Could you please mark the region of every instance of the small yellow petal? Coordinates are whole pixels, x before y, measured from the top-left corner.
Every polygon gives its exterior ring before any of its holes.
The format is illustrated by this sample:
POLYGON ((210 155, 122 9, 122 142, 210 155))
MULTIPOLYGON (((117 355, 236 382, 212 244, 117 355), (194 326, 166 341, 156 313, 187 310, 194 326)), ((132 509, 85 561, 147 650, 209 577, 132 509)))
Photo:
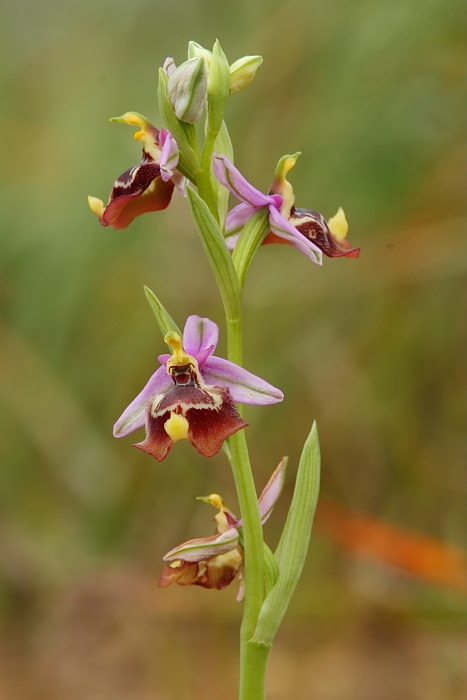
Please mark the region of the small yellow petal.
POLYGON ((145 116, 136 112, 127 112, 119 117, 114 117, 109 120, 112 122, 117 122, 139 127, 139 128, 134 134, 134 138, 142 143, 146 154, 150 155, 158 163, 161 153, 158 138, 158 131, 145 116))
POLYGON ((297 152, 292 155, 286 155, 281 158, 278 163, 276 168, 275 175, 276 180, 285 180, 287 174, 295 165, 298 159, 302 152, 297 152))
POLYGON ((220 533, 224 533, 231 527, 223 509, 215 516, 214 520, 216 523, 217 531, 220 533))
POLYGON ((301 154, 302 153, 298 152, 292 156, 288 156, 285 160, 283 164, 283 175, 285 178, 285 176, 295 165, 298 158, 301 154))
POLYGON ((292 186, 287 180, 286 177, 288 173, 295 165, 301 153, 298 152, 294 154, 283 156, 279 161, 276 168, 273 182, 271 186, 270 192, 274 194, 280 194, 283 198, 283 203, 280 212, 284 218, 288 219, 293 206, 295 202, 295 197, 292 186))
POLYGON ((231 526, 227 517, 224 512, 228 510, 220 495, 214 493, 204 497, 197 497, 196 501, 197 500, 201 501, 213 506, 218 509, 219 509, 219 513, 215 516, 214 520, 215 520, 218 532, 222 533, 228 530, 231 526))
POLYGON ((164 342, 172 347, 173 351, 175 352, 183 350, 181 336, 177 332, 173 331, 169 331, 164 338, 164 342))
POLYGON ((187 419, 182 415, 171 412, 170 418, 164 423, 164 428, 173 443, 183 439, 188 439, 188 432, 189 424, 187 419))
POLYGON ((100 199, 92 196, 88 196, 88 203, 90 208, 92 212, 100 218, 102 217, 105 209, 104 202, 100 199))
POLYGON ((346 219, 345 214, 341 206, 333 217, 331 217, 327 223, 332 234, 338 239, 343 239, 347 236, 348 230, 348 223, 346 219))
POLYGON ((216 508, 223 510, 225 506, 224 505, 222 498, 217 494, 210 494, 210 496, 208 496, 209 501, 208 502, 216 508))

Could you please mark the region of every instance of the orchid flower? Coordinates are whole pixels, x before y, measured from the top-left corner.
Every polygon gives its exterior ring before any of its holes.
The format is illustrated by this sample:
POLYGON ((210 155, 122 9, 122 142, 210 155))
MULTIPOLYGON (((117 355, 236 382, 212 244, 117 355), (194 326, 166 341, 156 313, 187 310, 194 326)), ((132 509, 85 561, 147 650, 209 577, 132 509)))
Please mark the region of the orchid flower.
MULTIPOLYGON (((243 580, 243 552, 240 534, 243 523, 225 505, 221 497, 217 493, 198 499, 216 507, 219 511, 214 519, 216 523, 216 534, 210 537, 189 540, 169 551, 163 558, 165 562, 170 562, 164 568, 159 581, 159 587, 164 588, 175 582, 180 586, 197 585, 207 588, 223 589, 231 583, 237 575, 243 580)), ((282 490, 285 478, 286 458, 283 458, 272 475, 258 500, 258 506, 262 525, 267 521, 282 490)), ((242 581, 236 600, 242 600, 244 593, 242 581)))
POLYGON ((211 320, 194 315, 187 319, 182 339, 178 334, 172 331, 165 336, 165 342, 174 350, 172 355, 165 354, 158 357, 161 364, 140 393, 128 407, 114 426, 114 437, 123 437, 145 425, 147 438, 134 446, 163 461, 176 441, 186 438, 203 456, 213 456, 218 452, 226 438, 248 425, 237 412, 234 402, 258 405, 268 405, 283 401, 283 392, 230 361, 212 355, 218 343, 218 326, 211 320))
POLYGON ((286 179, 286 175, 295 164, 300 154, 285 156, 279 161, 273 183, 267 196, 255 188, 246 180, 225 155, 215 154, 213 156, 213 168, 218 179, 241 203, 232 209, 227 217, 226 226, 227 245, 233 250, 238 240, 240 231, 249 219, 262 207, 268 207, 270 230, 262 244, 275 243, 291 244, 317 264, 322 264, 322 253, 330 257, 358 257, 360 248, 352 248, 345 238, 349 229, 343 211, 340 207, 337 214, 328 221, 317 211, 295 208, 295 198, 292 187, 286 179))
POLYGON ((164 129, 159 130, 140 114, 129 111, 122 116, 110 120, 140 127, 133 137, 143 143, 143 157, 141 162, 125 171, 114 183, 107 206, 97 197, 88 197, 89 206, 98 217, 103 226, 111 226, 116 230, 125 228, 139 215, 147 212, 165 209, 170 204, 174 186, 184 193, 185 178, 176 170, 179 158, 179 152, 177 144, 170 132, 164 129))

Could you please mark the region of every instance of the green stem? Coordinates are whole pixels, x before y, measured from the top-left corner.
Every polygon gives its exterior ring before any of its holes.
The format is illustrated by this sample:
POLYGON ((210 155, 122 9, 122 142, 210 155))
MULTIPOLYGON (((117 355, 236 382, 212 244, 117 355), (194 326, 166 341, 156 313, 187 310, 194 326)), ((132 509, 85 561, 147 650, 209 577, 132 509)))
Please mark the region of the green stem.
MULTIPOLYGON (((240 671, 240 700, 262 700, 264 696, 264 686, 266 667, 269 649, 261 645, 249 642, 254 633, 258 617, 264 598, 264 551, 262 527, 257 502, 257 498, 244 429, 230 436, 231 464, 235 480, 243 526, 245 594, 244 611, 241 630, 240 671)), ((242 364, 242 335, 241 318, 227 319, 228 339, 228 359, 237 364, 242 364)))
POLYGON ((271 647, 259 643, 246 642, 241 649, 241 665, 240 692, 239 696, 240 700, 264 700, 265 696, 265 685, 267 664, 271 647))
MULTIPOLYGON (((229 437, 229 457, 235 481, 243 527, 245 597, 244 610, 240 636, 240 700, 263 700, 266 666, 269 648, 260 642, 249 642, 254 634, 265 595, 264 574, 264 548, 262 527, 258 506, 257 498, 244 429, 229 437)), ((194 219, 216 279, 224 307, 227 325, 228 359, 238 365, 242 366, 242 355, 241 288, 236 271, 219 227, 218 192, 213 189, 211 177, 211 157, 218 130, 208 129, 201 160, 201 168, 198 174, 198 195, 188 187, 188 196, 194 219)))

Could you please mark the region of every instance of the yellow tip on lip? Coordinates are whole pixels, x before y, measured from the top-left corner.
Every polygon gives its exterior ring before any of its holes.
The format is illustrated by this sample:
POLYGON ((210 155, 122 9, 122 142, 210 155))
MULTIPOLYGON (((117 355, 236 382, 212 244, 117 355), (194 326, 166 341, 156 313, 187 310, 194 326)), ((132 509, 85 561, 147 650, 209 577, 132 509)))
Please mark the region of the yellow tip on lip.
POLYGON ((102 218, 105 208, 103 201, 100 199, 92 196, 88 196, 88 203, 91 210, 96 215, 100 218, 102 218))
POLYGON ((333 217, 331 217, 327 223, 332 234, 338 239, 343 239, 347 236, 348 230, 348 223, 343 209, 340 206, 337 212, 333 217))
POLYGON ((188 432, 189 424, 187 419, 183 416, 172 411, 168 420, 164 424, 164 429, 168 436, 169 436, 173 443, 183 439, 188 439, 188 432))

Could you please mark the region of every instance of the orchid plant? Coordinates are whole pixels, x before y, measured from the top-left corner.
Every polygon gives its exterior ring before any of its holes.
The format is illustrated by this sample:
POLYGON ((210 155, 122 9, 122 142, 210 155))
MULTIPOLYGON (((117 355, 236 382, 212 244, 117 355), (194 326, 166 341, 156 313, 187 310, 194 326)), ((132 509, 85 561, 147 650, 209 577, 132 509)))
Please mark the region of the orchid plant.
POLYGON ((286 177, 301 154, 286 155, 279 159, 269 192, 264 194, 247 181, 234 164, 233 148, 224 119, 229 98, 251 84, 262 62, 261 56, 245 56, 230 65, 217 40, 212 51, 190 41, 187 60, 177 67, 173 59, 168 57, 159 71, 158 107, 166 128, 161 130, 136 111, 111 120, 137 127, 134 137, 143 144, 142 160, 115 180, 107 205, 94 196, 88 202, 102 225, 124 230, 138 215, 167 208, 175 189, 188 200, 194 224, 215 277, 225 313, 228 352, 227 359, 214 355, 219 337, 218 325, 206 318, 192 314, 186 321, 183 334, 152 290, 144 289, 170 353, 159 355, 159 365, 141 392, 125 409, 113 428, 118 439, 144 427, 146 439, 134 445, 159 461, 166 459, 176 442, 186 438, 201 455, 212 458, 223 448, 233 472, 241 515, 238 519, 217 493, 200 499, 217 508, 215 534, 186 541, 166 553, 159 585, 163 588, 173 583, 223 589, 238 577, 241 582, 237 599, 243 602, 243 618, 240 633, 240 700, 262 700, 265 696, 266 665, 272 644, 300 576, 305 561, 318 494, 320 461, 318 438, 315 423, 304 445, 296 478, 293 498, 279 544, 273 553, 264 541, 262 526, 271 513, 284 485, 287 458, 283 458, 258 499, 255 486, 240 403, 267 406, 284 400, 282 391, 242 367, 242 294, 248 270, 261 245, 272 243, 291 244, 317 265, 322 265, 323 256, 358 258, 359 248, 352 248, 346 239, 348 227, 342 207, 328 221, 318 211, 296 208, 293 190, 286 177), (240 202, 229 211, 230 194, 240 202), (197 128, 204 116, 204 130, 197 128))

